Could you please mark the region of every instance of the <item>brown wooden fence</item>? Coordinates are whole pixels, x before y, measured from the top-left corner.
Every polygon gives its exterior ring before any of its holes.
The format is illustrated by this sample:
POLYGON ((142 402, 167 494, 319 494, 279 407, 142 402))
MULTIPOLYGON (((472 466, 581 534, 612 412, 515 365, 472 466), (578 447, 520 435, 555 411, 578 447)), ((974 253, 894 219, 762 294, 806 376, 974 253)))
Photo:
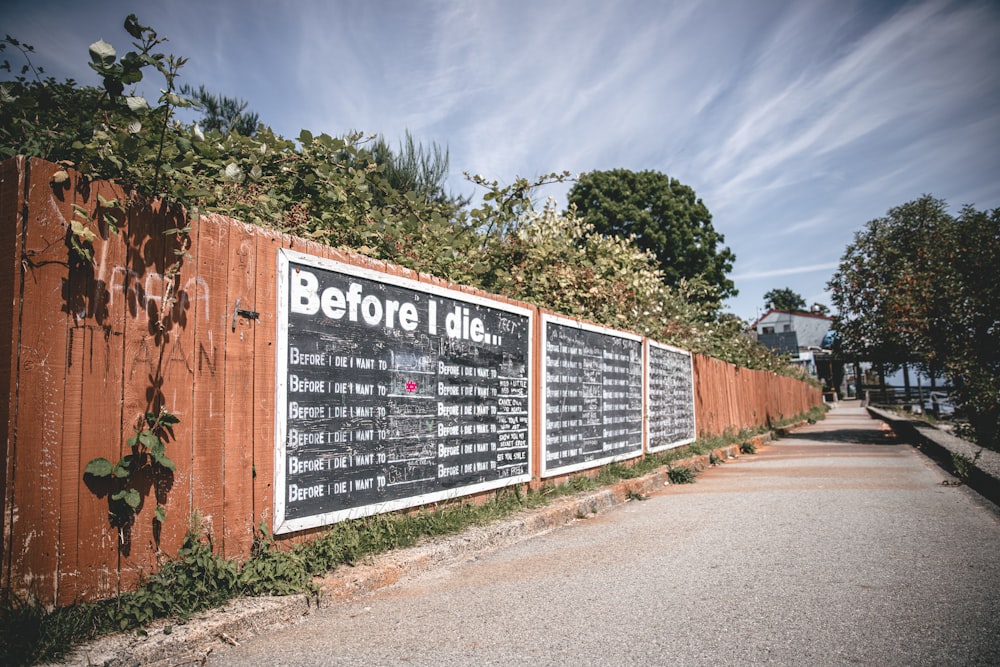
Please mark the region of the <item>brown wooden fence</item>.
POLYGON ((806 412, 822 402, 820 391, 800 381, 768 372, 745 369, 710 357, 694 355, 695 394, 695 411, 699 436, 707 436, 739 431, 743 429, 770 425, 806 412))
MULTIPOLYGON (((198 513, 226 557, 247 556, 256 524, 271 522, 275 422, 276 269, 278 248, 287 248, 440 285, 443 281, 215 215, 202 215, 192 228, 189 255, 172 281, 168 279, 180 239, 162 231, 186 224, 181 214, 156 202, 133 199, 124 213, 101 202, 129 197, 115 184, 86 182, 71 171, 65 183, 52 182, 59 165, 17 157, 0 164, 0 413, 6 426, 0 440, 0 495, 3 499, 0 588, 32 594, 47 605, 108 597, 133 587, 179 547, 194 512, 198 513), (132 527, 120 530, 109 524, 107 488, 82 474, 87 462, 98 456, 117 461, 143 414, 164 404, 180 418, 167 449, 178 468, 172 479, 144 479, 143 504, 132 527), (92 263, 74 261, 67 238, 74 217, 96 220, 100 227, 92 263), (240 308, 260 314, 256 320, 235 316, 237 300, 240 308), (156 503, 167 508, 162 525, 152 519, 156 503), (103 221, 106 213, 122 231, 115 235, 103 221)), ((700 435, 761 425, 803 412, 822 402, 819 392, 804 383, 695 356, 696 413, 700 435)))

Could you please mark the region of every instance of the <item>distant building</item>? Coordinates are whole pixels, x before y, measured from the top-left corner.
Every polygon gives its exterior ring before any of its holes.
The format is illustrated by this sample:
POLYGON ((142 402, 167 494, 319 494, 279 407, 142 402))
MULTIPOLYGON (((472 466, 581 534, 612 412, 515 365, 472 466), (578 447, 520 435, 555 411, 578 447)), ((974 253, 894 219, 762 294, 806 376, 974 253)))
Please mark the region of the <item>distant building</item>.
POLYGON ((815 377, 832 382, 830 367, 830 347, 833 318, 816 312, 788 311, 770 309, 750 326, 752 333, 760 343, 780 354, 788 354, 793 362, 803 367, 806 372, 815 377))

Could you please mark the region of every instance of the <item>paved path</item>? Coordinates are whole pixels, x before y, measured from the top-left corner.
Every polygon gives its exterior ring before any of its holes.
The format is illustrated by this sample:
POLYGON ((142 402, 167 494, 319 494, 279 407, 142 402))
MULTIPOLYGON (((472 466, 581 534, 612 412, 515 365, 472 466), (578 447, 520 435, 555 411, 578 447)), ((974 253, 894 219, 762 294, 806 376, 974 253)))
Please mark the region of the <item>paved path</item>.
POLYGON ((909 445, 900 444, 860 408, 840 407, 822 421, 768 445, 757 453, 703 472, 694 485, 671 486, 644 502, 634 502, 459 565, 410 579, 355 602, 324 607, 295 626, 213 651, 206 665, 738 665, 763 664, 1000 665, 1000 522, 995 507, 961 486, 946 485, 951 478, 909 445))

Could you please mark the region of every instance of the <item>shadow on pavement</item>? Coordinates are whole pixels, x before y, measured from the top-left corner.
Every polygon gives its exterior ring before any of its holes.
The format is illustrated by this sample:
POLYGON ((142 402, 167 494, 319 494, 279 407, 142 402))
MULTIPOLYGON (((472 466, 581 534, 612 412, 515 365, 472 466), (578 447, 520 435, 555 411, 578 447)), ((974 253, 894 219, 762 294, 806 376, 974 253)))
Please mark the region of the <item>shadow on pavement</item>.
POLYGON ((830 442, 875 445, 898 445, 903 443, 892 430, 875 428, 833 428, 820 430, 814 427, 808 430, 797 430, 782 436, 780 440, 803 440, 819 442, 830 442))

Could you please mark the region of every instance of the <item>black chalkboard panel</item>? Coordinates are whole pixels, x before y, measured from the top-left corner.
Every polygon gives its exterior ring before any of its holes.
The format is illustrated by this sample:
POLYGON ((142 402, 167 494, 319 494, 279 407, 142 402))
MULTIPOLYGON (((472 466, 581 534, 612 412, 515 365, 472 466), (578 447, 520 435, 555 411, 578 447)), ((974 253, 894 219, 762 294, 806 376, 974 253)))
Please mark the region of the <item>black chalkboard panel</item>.
POLYGON ((696 437, 695 420, 692 357, 688 352, 648 340, 646 360, 647 386, 647 449, 651 452, 677 447, 694 441, 696 437))
POLYGON ((643 448, 643 384, 642 339, 636 335, 543 314, 544 367, 543 372, 543 390, 544 394, 542 476, 561 474, 641 455, 643 448))
POLYGON ((530 365, 531 310, 290 251, 279 252, 279 300, 276 381, 275 533, 284 533, 364 515, 393 510, 530 480, 528 392, 530 365))

